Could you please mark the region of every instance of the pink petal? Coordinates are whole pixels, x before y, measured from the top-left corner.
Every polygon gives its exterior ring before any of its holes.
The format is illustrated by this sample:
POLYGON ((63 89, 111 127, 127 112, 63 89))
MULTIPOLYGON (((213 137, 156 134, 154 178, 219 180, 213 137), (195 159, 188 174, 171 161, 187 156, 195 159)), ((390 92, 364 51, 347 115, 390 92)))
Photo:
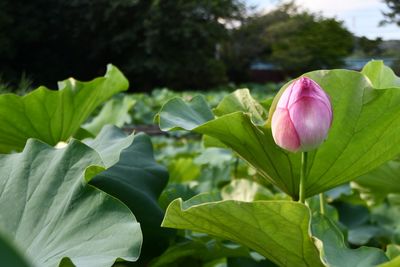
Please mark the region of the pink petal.
POLYGON ((292 91, 294 87, 295 83, 296 82, 293 82, 287 87, 279 99, 278 103, 276 108, 288 108, 290 99, 291 99, 292 91))
POLYGON ((331 106, 329 97, 325 92, 316 82, 311 79, 307 77, 300 77, 300 78, 293 82, 292 92, 288 103, 288 108, 296 102, 304 97, 311 97, 315 99, 317 99, 326 104, 327 108, 331 111, 331 106))
POLYGON ((290 151, 295 152, 300 148, 300 141, 298 135, 292 122, 290 118, 289 112, 287 109, 277 108, 272 116, 272 120, 271 124, 272 134, 276 144, 281 147, 285 149, 290 151))
POLYGON ((316 148, 324 141, 326 137, 331 124, 332 118, 332 111, 328 109, 325 103, 318 98, 307 97, 303 97, 300 99, 289 108, 290 117, 296 131, 299 137, 301 146, 300 151, 308 151, 316 148))

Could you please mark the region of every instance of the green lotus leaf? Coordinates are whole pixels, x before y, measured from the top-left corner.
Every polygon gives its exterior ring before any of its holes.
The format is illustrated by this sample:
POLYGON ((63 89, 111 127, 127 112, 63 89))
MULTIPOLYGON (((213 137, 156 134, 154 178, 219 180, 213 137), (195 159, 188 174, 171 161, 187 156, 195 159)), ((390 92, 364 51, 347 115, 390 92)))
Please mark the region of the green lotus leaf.
POLYGON ((362 73, 367 76, 375 88, 379 89, 383 89, 393 87, 400 87, 400 78, 396 76, 392 69, 384 65, 383 61, 371 61, 370 63, 365 66, 362 70, 362 73))
POLYGON ((338 228, 328 217, 321 215, 315 215, 312 220, 312 232, 314 236, 320 240, 319 247, 323 259, 327 266, 332 267, 373 267, 377 265, 388 261, 388 259, 383 251, 377 248, 367 247, 362 247, 355 249, 348 248, 343 236, 341 232, 338 228))
MULTIPOLYGON (((316 150, 309 153, 309 162, 305 186, 307 197, 326 191, 339 185, 352 180, 370 171, 396 156, 400 153, 400 128, 395 126, 400 124, 400 88, 398 82, 398 78, 379 61, 372 61, 365 67, 363 72, 344 70, 328 70, 316 71, 304 74, 319 83, 330 96, 333 108, 334 116, 333 124, 326 141, 316 150), (381 73, 377 76, 372 77, 371 73, 381 73)), ((249 96, 241 92, 230 96, 216 109, 221 116, 216 118, 209 115, 211 111, 199 95, 187 104, 181 99, 173 99, 164 105, 159 114, 160 128, 164 130, 179 129, 189 130, 206 135, 230 148, 251 165, 266 179, 294 198, 298 199, 300 163, 300 153, 289 153, 278 147, 273 140, 269 120, 262 127, 253 123, 251 119, 263 117, 258 108, 247 108, 250 102, 249 96), (239 107, 234 113, 227 101, 231 102, 233 107, 239 107), (243 100, 241 105, 236 104, 242 95, 243 100)), ((273 114, 277 100, 287 85, 280 91, 272 104, 269 115, 273 114)))
POLYGON ((188 103, 179 98, 174 98, 167 102, 162 108, 162 113, 159 114, 160 118, 159 117, 160 128, 163 130, 169 130, 178 129, 182 128, 186 130, 191 130, 204 123, 215 118, 207 103, 203 96, 196 96, 188 103))
POLYGON ((91 180, 93 176, 104 170, 104 165, 98 153, 84 144, 74 140, 66 147, 62 149, 56 149, 35 139, 29 139, 25 148, 21 153, 6 155, 0 155, 0 229, 17 247, 34 266, 67 266, 100 267, 112 266, 117 259, 134 261, 138 258, 142 242, 142 236, 140 227, 130 210, 118 200, 86 183, 91 180))
POLYGON ((71 78, 59 83, 59 88, 57 91, 48 89, 42 86, 28 94, 24 96, 19 96, 12 94, 6 94, 0 95, 0 125, 2 125, 0 132, 0 153, 6 153, 13 151, 19 151, 23 149, 28 138, 35 138, 43 141, 51 145, 55 145, 60 141, 65 141, 75 134, 93 111, 97 107, 116 93, 127 90, 128 86, 128 81, 118 69, 112 65, 108 65, 107 72, 104 77, 97 78, 89 82, 81 82, 71 78))
POLYGON ((131 146, 136 136, 133 134, 128 135, 118 128, 110 125, 106 125, 96 137, 95 139, 84 139, 83 142, 87 145, 92 148, 97 152, 98 152, 105 166, 108 168, 116 164, 120 160, 121 156, 121 151, 131 146))
POLYGON ((134 213, 136 218, 141 225, 143 236, 143 246, 141 258, 159 255, 168 245, 168 238, 171 231, 160 227, 164 214, 164 210, 158 205, 158 198, 168 182, 168 173, 166 168, 156 162, 153 156, 153 151, 152 144, 149 137, 144 134, 140 134, 127 136, 123 131, 113 126, 105 126, 95 140, 85 140, 86 143, 97 151, 109 168, 91 179, 90 184, 104 191, 123 202, 134 213), (122 151, 116 154, 115 151, 122 151))
POLYGON ((310 210, 304 205, 296 202, 282 201, 266 201, 244 202, 229 200, 204 203, 208 196, 199 195, 183 203, 181 199, 174 200, 168 208, 162 226, 204 232, 217 237, 230 240, 246 246, 264 256, 280 266, 295 266, 300 267, 305 266, 322 267, 317 249, 314 244, 309 232, 310 220, 310 210))

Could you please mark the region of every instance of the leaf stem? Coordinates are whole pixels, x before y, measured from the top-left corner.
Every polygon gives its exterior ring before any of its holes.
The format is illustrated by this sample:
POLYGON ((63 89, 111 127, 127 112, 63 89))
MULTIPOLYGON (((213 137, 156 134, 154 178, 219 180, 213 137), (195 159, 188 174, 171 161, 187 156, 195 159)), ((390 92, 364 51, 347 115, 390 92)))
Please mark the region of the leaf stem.
POLYGON ((325 198, 324 193, 320 193, 319 195, 320 201, 320 212, 323 216, 325 213, 325 198))
POLYGON ((299 194, 299 202, 301 203, 305 203, 305 185, 307 166, 307 152, 302 152, 301 157, 301 168, 300 175, 299 194))

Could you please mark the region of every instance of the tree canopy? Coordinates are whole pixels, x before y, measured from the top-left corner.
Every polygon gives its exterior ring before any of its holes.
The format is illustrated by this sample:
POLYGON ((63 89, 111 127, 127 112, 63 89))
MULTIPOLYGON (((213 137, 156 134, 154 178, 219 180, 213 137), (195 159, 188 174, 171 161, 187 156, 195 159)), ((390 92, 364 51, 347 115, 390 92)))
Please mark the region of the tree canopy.
POLYGON ((385 2, 389 9, 389 11, 387 12, 383 12, 383 14, 385 18, 386 19, 381 22, 381 24, 392 23, 394 23, 400 26, 400 0, 386 0, 382 1, 385 2))
MULTIPOLYGON (((242 26, 234 31, 233 45, 230 48, 227 58, 229 65, 235 68, 248 68, 249 64, 255 60, 269 61, 289 75, 295 75, 315 69, 332 68, 342 67, 344 58, 352 52, 354 40, 354 36, 347 30, 341 22, 331 18, 324 18, 318 15, 310 13, 306 11, 301 11, 297 6, 292 3, 288 3, 283 5, 269 13, 249 18, 242 26)), ((240 72, 243 70, 231 69, 232 72, 240 72)))
POLYGON ((22 1, 4 0, 0 2, 0 72, 6 80, 18 80, 23 72, 32 77, 35 83, 55 87, 55 82, 70 76, 85 80, 104 72, 104 66, 108 63, 114 63, 124 72, 131 82, 131 88, 143 90, 164 86, 180 89, 202 89, 225 83, 229 80, 246 82, 249 65, 256 60, 265 60, 271 62, 290 75, 314 69, 340 67, 343 59, 352 49, 353 37, 340 22, 299 10, 293 3, 285 4, 265 15, 249 14, 242 0, 178 0, 174 1, 152 0, 76 0, 66 1, 58 0, 50 1, 44 0, 22 1))
POLYGON ((148 88, 167 85, 172 87, 181 88, 195 86, 200 88, 215 85, 226 80, 225 72, 223 63, 215 58, 215 45, 229 37, 223 21, 239 18, 243 11, 243 4, 238 0, 221 0, 217 1, 191 0, 164 1, 160 0, 73 0, 69 1, 55 0, 50 2, 45 0, 24 1, 2 0, 0 5, 0 73, 13 78, 23 72, 30 74, 36 82, 48 84, 72 75, 82 79, 87 79, 103 72, 106 64, 110 62, 120 67, 130 79, 134 88, 148 88))

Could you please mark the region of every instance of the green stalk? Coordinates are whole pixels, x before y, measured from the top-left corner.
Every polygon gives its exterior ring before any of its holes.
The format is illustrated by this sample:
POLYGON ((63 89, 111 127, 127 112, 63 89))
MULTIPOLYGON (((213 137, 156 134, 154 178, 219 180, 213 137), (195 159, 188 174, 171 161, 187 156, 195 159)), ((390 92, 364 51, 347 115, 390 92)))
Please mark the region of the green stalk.
POLYGON ((324 193, 320 193, 319 195, 320 201, 320 212, 323 216, 325 213, 325 198, 324 193))
POLYGON ((301 159, 301 167, 300 176, 299 195, 299 202, 301 203, 305 203, 305 185, 307 166, 307 152, 302 152, 301 159))

